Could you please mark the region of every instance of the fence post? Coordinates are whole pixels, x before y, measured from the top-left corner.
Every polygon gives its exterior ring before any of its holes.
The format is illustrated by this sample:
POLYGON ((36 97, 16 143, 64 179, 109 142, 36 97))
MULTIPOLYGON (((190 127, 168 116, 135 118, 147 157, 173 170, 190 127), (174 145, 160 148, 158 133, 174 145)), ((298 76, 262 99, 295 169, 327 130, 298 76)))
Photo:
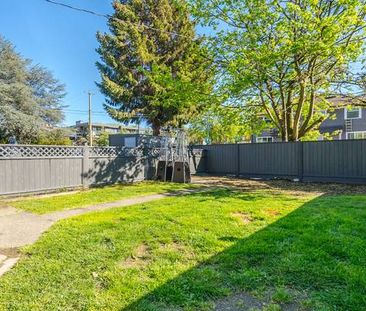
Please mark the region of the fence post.
POLYGON ((237 142, 237 175, 236 173, 237 177, 240 177, 240 146, 237 142))
POLYGON ((86 188, 89 186, 88 176, 89 164, 89 155, 90 157, 89 151, 89 147, 85 146, 83 148, 82 171, 82 185, 85 189, 86 188))

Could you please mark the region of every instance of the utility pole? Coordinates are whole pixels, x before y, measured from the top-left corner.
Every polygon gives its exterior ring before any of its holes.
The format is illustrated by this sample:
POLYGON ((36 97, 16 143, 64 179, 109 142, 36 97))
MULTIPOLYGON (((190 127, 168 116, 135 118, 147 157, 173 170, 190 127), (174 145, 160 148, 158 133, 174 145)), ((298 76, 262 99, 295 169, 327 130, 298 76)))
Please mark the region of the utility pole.
POLYGON ((92 102, 92 97, 93 93, 89 91, 88 94, 88 116, 89 138, 89 146, 92 146, 93 142, 92 125, 92 106, 91 108, 92 102))

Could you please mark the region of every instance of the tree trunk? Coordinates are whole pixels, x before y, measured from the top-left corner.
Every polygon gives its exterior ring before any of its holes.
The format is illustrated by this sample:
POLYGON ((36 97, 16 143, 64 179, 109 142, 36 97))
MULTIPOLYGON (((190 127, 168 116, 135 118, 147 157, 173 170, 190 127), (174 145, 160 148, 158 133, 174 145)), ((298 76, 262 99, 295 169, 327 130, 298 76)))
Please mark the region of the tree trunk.
POLYGON ((290 137, 289 135, 288 142, 294 142, 298 141, 298 139, 291 135, 290 137))
POLYGON ((153 123, 152 126, 153 132, 153 136, 159 136, 160 134, 161 129, 161 125, 157 123, 153 123))

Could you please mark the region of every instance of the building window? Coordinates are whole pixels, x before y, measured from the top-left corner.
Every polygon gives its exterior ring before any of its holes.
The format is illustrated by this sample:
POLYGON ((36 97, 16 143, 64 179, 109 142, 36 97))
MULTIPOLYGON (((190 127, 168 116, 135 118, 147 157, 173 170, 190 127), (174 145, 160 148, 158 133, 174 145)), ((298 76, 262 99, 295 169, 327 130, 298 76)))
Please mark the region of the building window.
POLYGON ((349 108, 351 109, 345 108, 345 119, 357 119, 361 118, 361 108, 349 108))
POLYGON ((264 143, 273 142, 273 137, 265 136, 263 137, 257 137, 256 140, 257 143, 264 143))
POLYGON ((347 135, 347 139, 366 139, 366 131, 359 131, 355 132, 348 132, 347 135))

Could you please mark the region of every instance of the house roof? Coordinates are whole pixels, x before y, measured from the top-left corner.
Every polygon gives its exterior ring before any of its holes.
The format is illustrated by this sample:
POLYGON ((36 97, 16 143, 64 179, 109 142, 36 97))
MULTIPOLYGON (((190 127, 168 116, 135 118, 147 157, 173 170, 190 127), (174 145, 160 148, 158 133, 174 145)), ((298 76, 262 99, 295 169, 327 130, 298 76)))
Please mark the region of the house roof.
MULTIPOLYGON (((95 122, 97 123, 92 123, 92 126, 95 127, 100 127, 118 129, 122 128, 125 129, 138 129, 138 127, 136 126, 128 126, 121 124, 103 123, 99 123, 95 122)), ((89 123, 87 122, 77 122, 74 127, 88 127, 89 123)))
POLYGON ((330 102, 335 106, 338 107, 344 107, 349 105, 360 106, 366 106, 366 96, 345 96, 347 95, 342 96, 338 95, 334 95, 327 98, 325 99, 330 102))

